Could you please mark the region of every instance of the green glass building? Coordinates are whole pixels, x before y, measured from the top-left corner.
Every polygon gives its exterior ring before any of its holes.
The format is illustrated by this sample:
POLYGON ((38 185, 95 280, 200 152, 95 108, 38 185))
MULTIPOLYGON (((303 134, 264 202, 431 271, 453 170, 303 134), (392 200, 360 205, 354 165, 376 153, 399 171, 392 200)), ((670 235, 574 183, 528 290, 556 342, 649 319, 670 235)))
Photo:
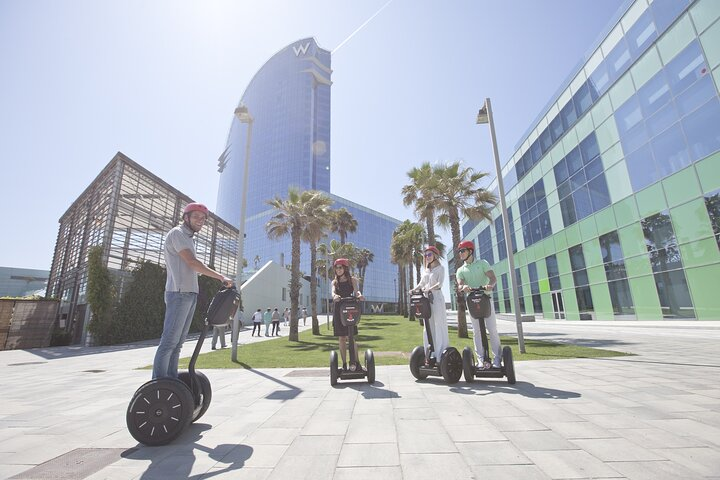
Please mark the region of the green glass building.
MULTIPOLYGON (((720 319, 720 84, 720 0, 634 0, 624 6, 601 39, 539 115, 502 169, 522 312, 536 317, 593 320, 720 319)), ((477 254, 491 263, 499 280, 495 302, 496 312, 512 313, 513 305, 500 206, 493 211, 493 222, 467 222, 463 228, 464 239, 475 241, 477 254)))

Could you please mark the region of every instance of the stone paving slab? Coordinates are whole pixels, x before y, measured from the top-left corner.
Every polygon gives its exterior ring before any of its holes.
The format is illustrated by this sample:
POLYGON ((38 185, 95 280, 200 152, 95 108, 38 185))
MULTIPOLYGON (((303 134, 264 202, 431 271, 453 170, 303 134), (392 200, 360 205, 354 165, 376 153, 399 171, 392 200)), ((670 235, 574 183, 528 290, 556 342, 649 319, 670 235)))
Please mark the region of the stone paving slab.
MULTIPOLYGON (((635 353, 632 357, 516 362, 517 385, 495 380, 447 385, 440 378, 417 382, 405 366, 377 367, 377 383, 342 382, 333 389, 323 368, 295 376, 295 369, 205 370, 214 388, 210 410, 169 446, 142 447, 127 433, 124 411, 134 391, 149 378, 150 371, 135 369, 151 364, 155 349, 153 342, 127 346, 86 348, 70 347, 0 352, 3 400, 0 410, 0 480, 13 477, 76 449, 120 449, 122 457, 87 479, 219 478, 246 479, 353 479, 524 478, 626 478, 630 479, 715 478, 720 474, 720 390, 713 381, 720 369, 720 322, 580 322, 542 321, 524 325, 526 337, 593 345, 635 353), (689 361, 685 352, 695 352, 689 361)), ((498 322, 502 335, 514 333, 514 323, 498 322)), ((265 340, 240 331, 241 344, 265 340)), ((183 357, 191 354, 195 342, 191 340, 183 347, 183 357)))

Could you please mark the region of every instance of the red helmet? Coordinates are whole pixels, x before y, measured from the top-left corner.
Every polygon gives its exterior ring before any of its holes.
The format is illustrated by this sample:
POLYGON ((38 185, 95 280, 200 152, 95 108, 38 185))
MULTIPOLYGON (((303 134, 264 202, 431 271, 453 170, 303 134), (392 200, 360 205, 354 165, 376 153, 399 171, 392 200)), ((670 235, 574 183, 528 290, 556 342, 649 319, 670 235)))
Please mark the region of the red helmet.
POLYGON ((469 241, 465 240, 467 241, 462 241, 457 245, 458 250, 465 249, 466 249, 470 250, 474 252, 475 246, 473 242, 469 241))
POLYGON ((199 211, 203 213, 207 216, 209 212, 208 208, 204 205, 200 203, 191 203, 187 204, 183 211, 183 215, 189 214, 190 213, 194 211, 199 211))
POLYGON ((435 246, 429 245, 425 247, 424 252, 428 252, 429 251, 433 253, 437 258, 438 256, 439 258, 440 254, 439 250, 435 246))
POLYGON ((337 266, 340 265, 346 267, 344 268, 349 268, 349 263, 348 259, 344 258, 339 258, 335 260, 333 266, 337 266))

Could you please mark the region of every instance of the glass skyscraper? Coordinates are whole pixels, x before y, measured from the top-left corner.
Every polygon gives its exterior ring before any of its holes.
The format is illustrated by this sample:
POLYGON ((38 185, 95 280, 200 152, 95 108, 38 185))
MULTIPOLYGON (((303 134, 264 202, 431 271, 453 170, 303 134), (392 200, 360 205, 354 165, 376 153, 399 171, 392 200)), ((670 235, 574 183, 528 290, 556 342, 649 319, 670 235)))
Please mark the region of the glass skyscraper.
MULTIPOLYGON (((533 123, 502 170, 509 211, 508 215, 522 312, 550 318, 587 319, 720 319, 720 297, 715 290, 720 273, 720 56, 720 2, 713 0, 638 0, 626 2, 598 45, 594 45, 585 59, 533 123)), ((463 230, 464 238, 475 242, 478 254, 492 264, 498 279, 496 310, 510 313, 513 307, 500 208, 494 210, 494 222, 467 223, 463 230)))
MULTIPOLYGON (((390 263, 389 249, 393 230, 401 222, 330 193, 330 167, 331 63, 330 52, 319 47, 312 37, 295 42, 282 49, 266 62, 253 78, 242 96, 240 104, 246 106, 252 119, 248 181, 244 255, 250 267, 272 260, 282 264, 290 264, 290 239, 268 240, 264 226, 274 213, 266 202, 277 196, 285 199, 290 186, 303 190, 313 189, 326 192, 335 202, 332 208, 346 207, 358 222, 357 232, 349 235, 347 240, 359 248, 366 248, 373 252, 374 260, 367 269, 363 294, 372 302, 396 302, 392 278, 397 278, 397 268, 390 263)), ((219 160, 220 180, 217 205, 217 214, 237 226, 239 221, 246 149, 249 125, 236 115, 232 120, 226 148, 219 160)), ((302 244, 301 269, 307 275, 310 271, 308 245, 302 244)))

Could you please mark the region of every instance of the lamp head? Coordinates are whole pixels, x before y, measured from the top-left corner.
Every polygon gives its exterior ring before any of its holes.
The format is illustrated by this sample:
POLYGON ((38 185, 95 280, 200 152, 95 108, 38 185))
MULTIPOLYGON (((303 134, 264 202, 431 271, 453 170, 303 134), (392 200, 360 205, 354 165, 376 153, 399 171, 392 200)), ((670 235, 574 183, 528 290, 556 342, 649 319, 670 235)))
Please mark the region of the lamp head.
POLYGON ((488 112, 487 109, 487 104, 484 104, 483 106, 478 112, 476 123, 477 124, 484 124, 489 122, 488 112))
POLYGON ((248 108, 244 105, 240 105, 235 109, 234 113, 240 121, 244 123, 248 123, 252 121, 252 118, 249 113, 248 108))

